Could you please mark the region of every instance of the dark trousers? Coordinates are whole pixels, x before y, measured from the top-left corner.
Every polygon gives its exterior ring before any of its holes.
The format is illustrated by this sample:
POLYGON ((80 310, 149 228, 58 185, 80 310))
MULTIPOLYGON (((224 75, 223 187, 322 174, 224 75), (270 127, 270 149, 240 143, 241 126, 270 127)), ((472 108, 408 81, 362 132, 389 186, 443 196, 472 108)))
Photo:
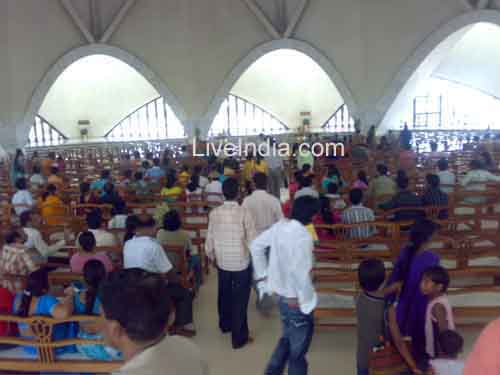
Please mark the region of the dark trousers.
POLYGON ((301 312, 299 308, 291 307, 281 298, 279 303, 281 319, 283 326, 283 334, 268 364, 265 375, 283 375, 287 361, 288 363, 288 375, 306 375, 308 372, 308 364, 306 359, 306 355, 309 349, 312 340, 314 328, 314 320, 312 314, 306 315, 301 312))
POLYGON ((193 323, 193 305, 192 307, 193 298, 192 293, 188 290, 184 288, 180 285, 175 283, 169 283, 168 288, 169 296, 173 302, 175 307, 175 316, 174 327, 182 327, 188 324, 193 323))
POLYGON ((231 332, 232 336, 232 345, 235 350, 243 346, 248 342, 249 332, 247 318, 247 310, 250 297, 252 274, 250 265, 248 268, 242 271, 235 272, 218 269, 218 301, 219 327, 223 333, 231 332))

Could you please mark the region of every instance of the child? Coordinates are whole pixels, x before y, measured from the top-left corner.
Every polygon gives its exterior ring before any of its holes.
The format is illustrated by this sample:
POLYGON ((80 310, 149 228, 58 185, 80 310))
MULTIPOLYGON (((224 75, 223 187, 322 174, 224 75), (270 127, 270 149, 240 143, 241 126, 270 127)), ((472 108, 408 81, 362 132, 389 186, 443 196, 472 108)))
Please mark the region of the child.
POLYGON ((359 189, 364 190, 368 189, 368 179, 366 173, 363 171, 359 171, 357 176, 357 180, 354 182, 352 187, 355 188, 359 189))
POLYGON ((429 268, 424 272, 420 286, 423 295, 428 296, 428 302, 425 319, 426 351, 430 358, 436 358, 442 350, 439 346, 439 342, 435 338, 439 337, 439 334, 447 330, 454 330, 455 326, 451 306, 447 297, 446 292, 450 281, 448 273, 442 266, 434 266, 429 268))
POLYGON ((335 183, 329 183, 327 189, 328 193, 324 195, 332 201, 332 206, 333 210, 341 210, 345 209, 347 205, 345 201, 342 198, 340 194, 338 194, 338 185, 335 183))
POLYGON ((173 174, 167 176, 166 184, 165 186, 161 191, 161 196, 164 200, 165 202, 170 203, 176 202, 181 196, 183 192, 183 189, 179 186, 176 185, 176 179, 175 175, 171 175, 173 174))
POLYGON ((81 233, 78 238, 78 243, 81 250, 75 254, 70 258, 70 267, 72 272, 80 274, 82 273, 85 265, 88 261, 93 260, 97 260, 103 263, 105 267, 107 272, 111 272, 113 269, 113 265, 111 261, 106 252, 95 252, 96 244, 96 240, 93 233, 89 231, 81 233))
POLYGON ((456 331, 450 330, 445 330, 439 336, 439 344, 442 354, 438 359, 431 360, 431 366, 435 375, 462 375, 465 367, 464 361, 456 359, 463 348, 463 338, 456 331))
POLYGON ((356 301, 357 329, 357 361, 358 375, 365 375, 369 374, 369 356, 372 349, 380 344, 380 337, 386 336, 386 331, 385 327, 388 325, 390 335, 395 346, 408 365, 413 374, 423 374, 417 368, 416 364, 401 334, 396 318, 396 314, 395 307, 390 305, 386 301, 385 296, 395 292, 395 288, 384 288, 385 284, 386 272, 384 264, 381 260, 372 258, 363 261, 358 268, 358 275, 360 286, 362 290, 356 301), (386 316, 388 316, 388 322, 386 322, 386 316))
POLYGON ((325 191, 329 190, 328 189, 328 185, 331 183, 337 184, 338 187, 341 188, 344 186, 344 182, 340 173, 336 166, 329 166, 327 176, 323 179, 322 184, 322 189, 325 191))

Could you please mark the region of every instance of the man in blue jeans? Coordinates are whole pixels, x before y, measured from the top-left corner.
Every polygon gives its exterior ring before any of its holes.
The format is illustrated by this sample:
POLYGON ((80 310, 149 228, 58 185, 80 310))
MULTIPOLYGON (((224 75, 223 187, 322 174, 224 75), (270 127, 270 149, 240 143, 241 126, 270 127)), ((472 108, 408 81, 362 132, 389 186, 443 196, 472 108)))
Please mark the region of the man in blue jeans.
POLYGON ((256 280, 260 298, 265 294, 275 294, 279 296, 280 313, 283 324, 283 333, 265 371, 265 375, 282 375, 288 361, 288 375, 305 375, 309 372, 306 356, 312 340, 314 325, 312 313, 316 306, 318 299, 312 283, 311 272, 313 265, 313 238, 305 226, 311 223, 314 215, 319 211, 319 200, 308 195, 297 199, 294 203, 291 218, 283 219, 261 234, 252 242, 250 247, 256 280), (266 255, 266 248, 270 248, 269 259, 266 255))

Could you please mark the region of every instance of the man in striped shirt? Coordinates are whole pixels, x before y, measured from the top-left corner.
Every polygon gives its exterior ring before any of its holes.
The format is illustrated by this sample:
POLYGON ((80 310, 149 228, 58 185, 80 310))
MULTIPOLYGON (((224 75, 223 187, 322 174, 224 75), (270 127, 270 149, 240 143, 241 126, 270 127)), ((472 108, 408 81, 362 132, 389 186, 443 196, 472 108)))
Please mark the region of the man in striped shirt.
MULTIPOLYGON (((371 222, 375 221, 375 216, 373 210, 363 206, 362 202, 363 198, 363 191, 360 189, 352 189, 349 194, 351 206, 344 210, 342 214, 342 224, 354 224, 366 222, 371 222)), ((370 237, 374 232, 374 228, 370 225, 366 225, 351 229, 350 234, 350 239, 357 239, 370 237)))
POLYGON ((234 349, 239 349, 253 340, 249 337, 247 318, 247 311, 251 288, 252 274, 250 263, 249 243, 256 237, 256 232, 254 220, 249 209, 239 205, 237 201, 239 189, 239 181, 229 176, 224 182, 222 188, 226 201, 220 206, 212 210, 209 216, 209 223, 205 247, 207 256, 215 263, 218 269, 218 301, 219 327, 222 333, 232 333, 232 345, 234 349))

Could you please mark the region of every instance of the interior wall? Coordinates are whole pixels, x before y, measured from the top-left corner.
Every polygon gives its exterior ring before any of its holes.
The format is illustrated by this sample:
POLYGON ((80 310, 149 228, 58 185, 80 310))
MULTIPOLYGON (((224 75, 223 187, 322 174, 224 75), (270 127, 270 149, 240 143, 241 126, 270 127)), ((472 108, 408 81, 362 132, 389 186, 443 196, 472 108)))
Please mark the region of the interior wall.
POLYGON ((91 124, 89 137, 103 137, 110 129, 134 110, 148 102, 160 96, 153 86, 138 72, 127 64, 113 57, 102 55, 93 55, 77 61, 68 67, 59 77, 49 91, 40 110, 40 114, 48 121, 65 135, 70 138, 80 138, 79 128, 77 124, 79 120, 89 120, 91 124))

